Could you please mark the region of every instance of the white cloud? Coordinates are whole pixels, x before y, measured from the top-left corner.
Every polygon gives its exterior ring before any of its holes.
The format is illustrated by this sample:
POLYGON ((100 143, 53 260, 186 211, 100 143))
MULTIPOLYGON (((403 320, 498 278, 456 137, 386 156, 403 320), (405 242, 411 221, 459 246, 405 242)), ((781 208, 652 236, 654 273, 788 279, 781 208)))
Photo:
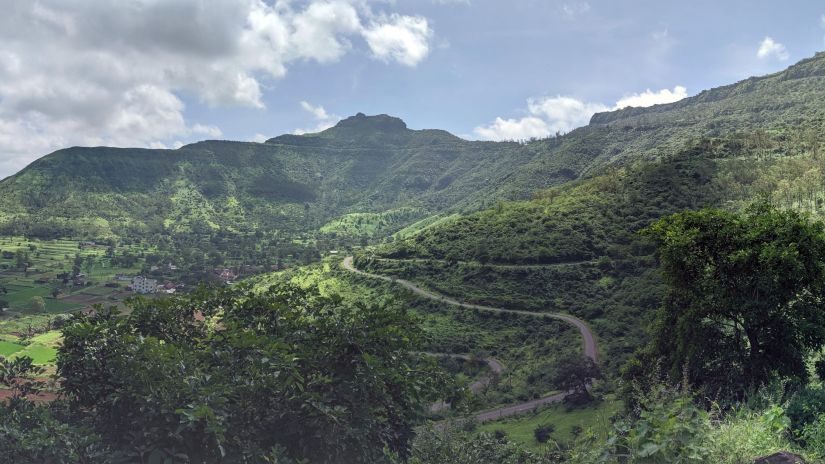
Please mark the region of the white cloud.
POLYGON ((544 137, 551 133, 548 123, 539 117, 531 116, 518 119, 503 119, 498 116, 490 126, 480 126, 475 128, 474 133, 483 139, 500 141, 505 140, 521 140, 544 137))
POLYGON ((627 107, 646 107, 661 104, 673 103, 687 97, 687 89, 682 86, 675 86, 673 90, 667 89, 663 89, 655 93, 649 89, 641 93, 632 94, 624 97, 617 102, 613 109, 619 109, 627 107))
POLYGON ((314 106, 309 103, 305 101, 300 101, 301 108, 310 113, 317 119, 324 120, 330 118, 323 106, 314 106))
POLYGON ((559 132, 563 133, 588 124, 594 113, 616 110, 630 106, 645 107, 665 103, 671 103, 687 97, 686 87, 676 86, 673 90, 665 89, 655 92, 648 89, 644 92, 625 96, 610 107, 600 103, 586 102, 570 97, 562 96, 527 99, 527 116, 517 119, 504 119, 498 116, 493 123, 487 126, 477 126, 473 132, 480 138, 488 140, 521 140, 546 137, 559 132))
MULTIPOLYGON (((357 46, 367 49, 376 59, 414 66, 428 55, 433 32, 425 18, 372 11, 378 4, 365 0, 307 0, 303 2, 251 0, 131 0, 125 3, 102 0, 40 0, 36 2, 4 2, 4 13, 0 18, 0 177, 9 174, 47 152, 70 145, 171 146, 187 136, 222 137, 220 128, 187 122, 182 94, 212 106, 235 105, 262 109, 265 81, 284 77, 293 63, 307 60, 323 63, 335 62, 357 46)), ((381 3, 380 8, 394 8, 393 3, 381 3)))
POLYGON ((221 130, 216 126, 196 124, 191 129, 191 133, 204 135, 210 137, 214 139, 221 137, 223 134, 221 130))
POLYGON ((607 106, 597 103, 586 103, 570 97, 557 96, 552 98, 528 99, 528 111, 532 114, 540 117, 549 122, 549 127, 552 132, 560 131, 565 132, 588 123, 590 118, 594 113, 608 110, 607 106))
POLYGON ((261 133, 257 133, 248 140, 252 142, 262 143, 271 138, 261 133))
POLYGON ((293 133, 297 135, 320 132, 333 126, 342 119, 338 116, 329 114, 322 105, 315 106, 305 101, 301 101, 300 104, 303 110, 311 114, 316 122, 315 126, 311 128, 301 129, 296 129, 293 133))
POLYGON ((394 60, 402 64, 412 67, 417 65, 429 52, 429 42, 433 33, 426 18, 405 16, 393 14, 389 17, 381 17, 379 21, 372 24, 364 30, 364 36, 373 54, 378 58, 385 61, 394 60))
POLYGON ((773 38, 766 36, 760 44, 757 53, 757 58, 762 59, 775 58, 781 61, 785 61, 789 58, 789 54, 786 48, 783 44, 776 42, 773 38))
POLYGON ((591 7, 589 3, 585 1, 580 2, 563 3, 561 7, 561 10, 564 16, 568 19, 573 19, 590 11, 591 7))

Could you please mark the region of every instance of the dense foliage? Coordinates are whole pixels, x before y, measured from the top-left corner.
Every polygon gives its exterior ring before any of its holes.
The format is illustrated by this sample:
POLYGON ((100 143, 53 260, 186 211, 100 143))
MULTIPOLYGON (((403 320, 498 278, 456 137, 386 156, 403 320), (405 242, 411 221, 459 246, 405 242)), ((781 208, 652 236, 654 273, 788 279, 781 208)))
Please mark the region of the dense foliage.
POLYGON ((668 296, 656 323, 652 350, 647 355, 663 363, 663 367, 675 380, 685 378, 692 384, 716 396, 735 396, 767 382, 775 375, 807 381, 806 356, 825 345, 825 303, 820 299, 825 286, 825 268, 821 262, 825 252, 825 230, 822 223, 812 222, 795 212, 777 210, 766 203, 757 203, 742 215, 714 210, 681 213, 662 219, 648 229, 646 233, 657 241, 664 276, 669 288, 668 296))
MULTIPOLYGON (((445 380, 433 363, 410 351, 421 345, 422 335, 415 321, 398 308, 362 305, 357 307, 288 285, 280 285, 258 294, 238 291, 200 291, 187 298, 135 301, 128 316, 104 310, 76 317, 64 330, 65 338, 57 361, 64 401, 52 405, 55 428, 62 417, 71 427, 86 430, 115 456, 138 461, 163 457, 190 462, 264 462, 266 456, 317 462, 380 462, 407 455, 414 427, 428 405, 445 391, 445 380), (72 412, 68 418, 59 414, 61 406, 72 412)), ((22 462, 37 462, 37 442, 19 443, 22 462)), ((12 443, 18 427, 34 426, 22 416, 0 438, 0 442, 12 443)), ((49 413, 37 410, 24 413, 41 416, 49 413)), ((21 414, 12 410, 10 418, 21 414)))

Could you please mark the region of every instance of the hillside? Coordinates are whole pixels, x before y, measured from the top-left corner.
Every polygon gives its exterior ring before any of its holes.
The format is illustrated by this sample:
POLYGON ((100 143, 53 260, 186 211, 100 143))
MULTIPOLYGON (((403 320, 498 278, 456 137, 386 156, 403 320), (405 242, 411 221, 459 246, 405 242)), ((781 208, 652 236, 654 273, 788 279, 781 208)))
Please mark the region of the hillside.
POLYGON ((461 202, 484 203, 486 187, 504 182, 507 174, 526 162, 528 154, 516 143, 467 142, 440 130, 408 130, 402 120, 382 115, 370 117, 358 114, 321 133, 300 136, 286 135, 270 139, 266 143, 207 141, 188 145, 176 150, 121 149, 101 147, 64 149, 39 159, 19 173, 0 182, 0 223, 11 232, 48 233, 97 236, 165 232, 281 230, 290 233, 311 231, 343 213, 379 213, 404 206, 418 209, 397 228, 461 202))
POLYGON ((533 200, 501 203, 484 211, 454 217, 360 255, 358 264, 375 272, 411 279, 428 288, 473 302, 546 312, 567 311, 591 323, 606 346, 605 364, 615 372, 634 349, 644 342, 649 315, 659 305, 663 292, 652 245, 637 233, 658 218, 678 211, 713 206, 739 211, 759 197, 768 197, 776 206, 801 210, 822 218, 825 198, 825 164, 822 157, 822 130, 825 95, 825 55, 820 54, 783 72, 708 91, 674 104, 595 115, 590 125, 556 140, 535 142, 527 147, 556 143, 551 160, 584 166, 582 178, 538 193, 533 200))

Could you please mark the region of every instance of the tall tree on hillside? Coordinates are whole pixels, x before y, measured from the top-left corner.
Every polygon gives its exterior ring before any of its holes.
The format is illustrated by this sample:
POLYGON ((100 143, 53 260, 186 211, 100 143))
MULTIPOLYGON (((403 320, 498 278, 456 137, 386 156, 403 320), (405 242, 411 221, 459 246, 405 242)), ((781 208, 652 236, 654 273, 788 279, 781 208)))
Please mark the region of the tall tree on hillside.
POLYGON ((569 398, 575 402, 580 402, 592 399, 588 389, 592 385, 593 381, 602 378, 602 374, 597 364, 589 357, 580 354, 576 354, 563 357, 556 362, 555 369, 555 374, 552 379, 553 385, 557 388, 569 393, 569 398))
POLYGON ((713 209, 684 212, 662 219, 647 229, 645 233, 657 242, 663 274, 670 290, 655 326, 654 340, 647 355, 662 360, 665 371, 674 379, 686 379, 711 394, 736 395, 768 381, 772 376, 805 379, 808 373, 804 362, 806 354, 825 345, 825 301, 822 297, 825 286, 825 234, 822 223, 811 221, 794 211, 780 211, 765 202, 758 202, 741 215, 713 209))

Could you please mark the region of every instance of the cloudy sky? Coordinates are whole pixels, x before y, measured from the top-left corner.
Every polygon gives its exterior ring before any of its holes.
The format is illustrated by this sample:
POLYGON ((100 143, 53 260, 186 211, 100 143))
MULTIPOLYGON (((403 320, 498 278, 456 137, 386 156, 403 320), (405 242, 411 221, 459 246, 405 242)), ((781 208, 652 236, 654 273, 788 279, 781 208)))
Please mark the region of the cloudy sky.
POLYGON ((657 0, 255 0, 0 0, 0 165, 0 177, 10 175, 38 157, 62 147, 77 145, 172 147, 200 139, 262 140, 278 134, 318 131, 355 112, 386 113, 401 117, 413 128, 444 128, 464 138, 502 140, 542 136, 586 124, 593 112, 674 101, 708 88, 780 69, 825 48, 825 5, 821 1, 701 0, 663 2, 657 0))

